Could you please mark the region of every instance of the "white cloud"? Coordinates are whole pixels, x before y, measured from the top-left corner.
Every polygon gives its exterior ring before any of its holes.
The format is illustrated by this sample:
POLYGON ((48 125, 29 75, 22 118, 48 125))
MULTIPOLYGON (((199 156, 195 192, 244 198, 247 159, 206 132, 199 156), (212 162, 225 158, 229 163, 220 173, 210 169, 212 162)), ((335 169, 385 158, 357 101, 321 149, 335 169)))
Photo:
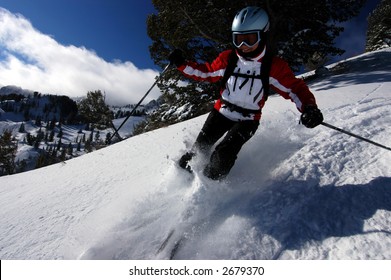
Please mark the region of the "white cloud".
MULTIPOLYGON (((138 69, 133 63, 116 61, 108 62, 99 57, 94 51, 81 47, 61 45, 51 37, 36 30, 27 19, 20 15, 10 13, 7 9, 0 8, 0 85, 14 85, 43 93, 60 94, 76 97, 85 96, 88 91, 100 90, 106 92, 106 101, 111 104, 137 103, 150 87, 159 73, 151 69, 138 69)), ((156 86, 148 98, 157 98, 160 92, 156 86)))

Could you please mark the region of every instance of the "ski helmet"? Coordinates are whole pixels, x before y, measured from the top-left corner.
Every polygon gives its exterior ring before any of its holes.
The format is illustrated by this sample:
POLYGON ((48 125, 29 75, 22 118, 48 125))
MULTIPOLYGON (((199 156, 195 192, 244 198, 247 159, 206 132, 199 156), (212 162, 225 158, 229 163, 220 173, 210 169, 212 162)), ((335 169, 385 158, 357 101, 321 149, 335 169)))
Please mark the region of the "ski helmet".
POLYGON ((258 43, 264 38, 264 34, 269 30, 269 17, 266 11, 258 7, 251 6, 243 9, 237 13, 234 19, 232 24, 233 44, 238 48, 242 46, 243 44, 249 47, 253 46, 258 43), (242 36, 247 35, 249 36, 242 36))

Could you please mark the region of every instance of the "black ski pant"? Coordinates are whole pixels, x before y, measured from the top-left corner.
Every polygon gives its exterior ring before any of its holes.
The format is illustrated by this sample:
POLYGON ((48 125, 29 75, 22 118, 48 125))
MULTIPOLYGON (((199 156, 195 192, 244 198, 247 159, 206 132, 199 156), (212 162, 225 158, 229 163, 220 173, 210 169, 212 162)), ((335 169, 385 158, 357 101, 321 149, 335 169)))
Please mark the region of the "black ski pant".
MULTIPOLYGON (((232 121, 221 114, 214 108, 209 115, 204 125, 195 142, 192 154, 198 151, 206 154, 218 140, 226 134, 222 141, 215 147, 215 149, 211 155, 209 163, 205 167, 204 172, 205 176, 216 180, 225 177, 229 172, 233 166, 242 147, 255 133, 259 125, 259 120, 232 121)), ((186 156, 189 158, 188 162, 192 157, 186 156)))

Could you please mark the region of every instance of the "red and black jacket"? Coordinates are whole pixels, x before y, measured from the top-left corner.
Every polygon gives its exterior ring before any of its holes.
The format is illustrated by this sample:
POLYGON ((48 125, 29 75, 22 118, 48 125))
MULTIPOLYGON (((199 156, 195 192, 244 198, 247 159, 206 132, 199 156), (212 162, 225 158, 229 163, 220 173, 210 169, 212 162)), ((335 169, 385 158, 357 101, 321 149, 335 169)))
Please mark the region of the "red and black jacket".
MULTIPOLYGON (((228 118, 236 121, 241 120, 259 120, 261 116, 261 111, 267 98, 263 86, 261 78, 261 67, 265 54, 265 50, 255 58, 248 59, 241 56, 236 52, 238 58, 236 66, 232 74, 227 81, 222 87, 220 92, 221 98, 215 102, 214 108, 228 118), (249 114, 244 114, 243 111, 250 112, 249 114)), ((315 98, 303 80, 296 78, 289 66, 284 60, 278 57, 273 56, 269 76, 269 84, 271 88, 285 98, 293 101, 300 112, 308 105, 312 105, 316 106, 315 98)), ((223 51, 212 63, 199 63, 188 61, 177 68, 187 77, 199 81, 218 82, 222 79, 226 70, 232 50, 223 51)))

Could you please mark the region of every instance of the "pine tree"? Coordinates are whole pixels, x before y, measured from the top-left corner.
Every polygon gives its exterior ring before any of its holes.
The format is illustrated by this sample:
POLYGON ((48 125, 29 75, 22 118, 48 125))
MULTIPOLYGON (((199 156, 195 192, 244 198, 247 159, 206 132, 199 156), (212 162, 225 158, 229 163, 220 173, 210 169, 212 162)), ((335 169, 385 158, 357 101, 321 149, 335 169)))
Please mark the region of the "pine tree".
POLYGON ((26 132, 24 122, 22 122, 19 128, 19 132, 21 133, 25 133, 26 132))
POLYGON ((67 160, 66 159, 66 150, 64 146, 61 150, 60 156, 60 160, 63 161, 67 160))
POLYGON ((93 139, 94 131, 92 130, 89 136, 88 142, 89 141, 91 144, 93 141, 93 139))
POLYGON ((53 147, 53 150, 51 152, 51 156, 52 158, 56 158, 57 156, 57 149, 53 147))
POLYGON ((391 0, 382 0, 372 13, 368 16, 368 26, 366 44, 366 51, 373 51, 391 46, 391 0))
POLYGON ((90 140, 87 140, 85 143, 84 148, 85 152, 90 153, 88 152, 92 152, 92 145, 90 140))
POLYGON ((63 131, 61 127, 59 131, 59 132, 57 136, 57 137, 61 139, 63 136, 63 131))
POLYGON ((77 143, 77 151, 81 151, 81 141, 80 139, 77 143))
POLYGON ((15 164, 15 160, 17 149, 17 145, 13 139, 12 138, 12 132, 9 130, 5 130, 1 136, 0 139, 0 175, 7 175, 14 174, 16 170, 15 164))
POLYGON ((28 145, 33 146, 34 143, 36 139, 36 137, 35 137, 28 132, 26 135, 26 141, 28 145))
POLYGON ((111 136, 112 134, 109 132, 106 134, 105 143, 106 145, 110 145, 112 143, 110 142, 111 136))
POLYGON ((49 126, 49 130, 53 130, 55 128, 56 124, 57 121, 55 117, 53 117, 53 118, 50 122, 49 126))
POLYGON ((71 156, 73 155, 73 147, 71 142, 69 142, 67 149, 67 154, 71 156))
POLYGON ((95 135, 95 141, 97 144, 100 140, 100 131, 98 130, 95 135))
POLYGON ((50 133, 48 141, 51 142, 55 141, 54 140, 54 130, 51 130, 50 133))
POLYGON ((62 143, 61 138, 60 138, 57 144, 57 151, 59 151, 61 149, 62 145, 62 143))
POLYGON ((96 91, 87 93, 87 97, 79 102, 78 107, 79 113, 85 122, 95 124, 99 129, 103 129, 110 126, 113 119, 113 114, 108 105, 105 104, 105 97, 100 90, 96 91))
POLYGON ((288 61, 290 65, 296 68, 303 64, 316 52, 331 56, 341 54, 343 50, 336 48, 333 41, 344 29, 337 25, 357 15, 365 2, 365 0, 321 0, 317 1, 303 0, 236 1, 214 0, 185 1, 181 0, 152 0, 158 14, 149 15, 147 22, 147 32, 153 42, 150 48, 151 55, 157 65, 164 67, 167 63, 167 57, 172 48, 180 48, 184 50, 188 58, 203 61, 210 61, 221 51, 231 47, 231 26, 233 18, 238 11, 248 5, 255 5, 265 8, 271 16, 272 41, 274 46, 282 57, 288 61))
MULTIPOLYGON (((182 49, 187 59, 202 62, 211 62, 221 51, 232 48, 232 38, 231 29, 232 21, 236 13, 244 7, 252 5, 264 8, 269 12, 271 20, 271 48, 287 61, 294 70, 298 69, 316 56, 324 58, 330 56, 342 54, 344 50, 334 47, 334 40, 344 29, 338 24, 356 16, 366 0, 321 0, 317 1, 305 0, 293 0, 289 1, 279 0, 247 0, 243 1, 209 0, 186 1, 180 0, 152 0, 157 13, 149 16, 147 20, 147 32, 152 41, 150 52, 155 64, 163 68, 168 64, 167 58, 170 52, 176 48, 182 49)), ((187 79, 175 69, 169 69, 162 78, 158 85, 162 92, 161 105, 150 117, 147 121, 137 126, 135 134, 167 125, 203 114, 210 110, 211 104, 218 96, 218 84, 199 82, 187 79), (187 108, 188 115, 179 118, 176 112, 181 108, 187 108), (184 80, 186 85, 179 84, 179 80, 184 80)))

